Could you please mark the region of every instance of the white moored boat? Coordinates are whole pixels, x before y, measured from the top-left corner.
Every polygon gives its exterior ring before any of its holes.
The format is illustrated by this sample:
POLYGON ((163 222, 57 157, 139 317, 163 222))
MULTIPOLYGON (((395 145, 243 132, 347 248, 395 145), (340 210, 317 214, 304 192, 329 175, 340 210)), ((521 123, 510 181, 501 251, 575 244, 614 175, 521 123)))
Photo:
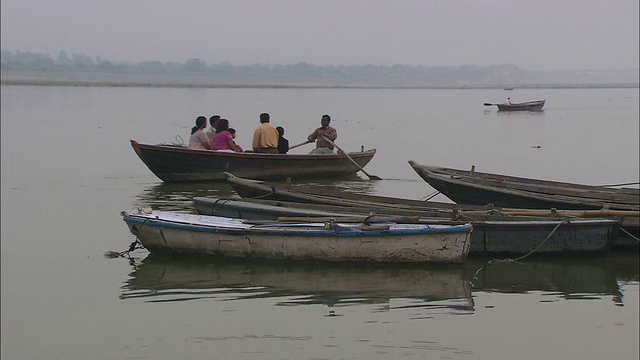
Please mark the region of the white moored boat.
POLYGON ((145 208, 123 211, 122 215, 130 230, 149 251, 163 251, 215 255, 227 257, 284 260, 304 260, 346 262, 450 263, 465 263, 470 247, 471 225, 405 224, 386 222, 371 223, 303 222, 287 223, 275 221, 251 221, 221 217, 152 210, 145 208))

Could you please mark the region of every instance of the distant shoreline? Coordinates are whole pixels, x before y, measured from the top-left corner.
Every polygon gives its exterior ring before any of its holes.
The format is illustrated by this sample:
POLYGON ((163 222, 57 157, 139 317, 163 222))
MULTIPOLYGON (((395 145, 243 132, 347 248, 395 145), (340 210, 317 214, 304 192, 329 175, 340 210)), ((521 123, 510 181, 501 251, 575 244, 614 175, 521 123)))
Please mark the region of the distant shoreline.
POLYGON ((327 84, 325 78, 323 83, 313 83, 314 79, 308 79, 309 83, 285 83, 272 79, 259 81, 245 78, 240 81, 228 81, 232 79, 215 79, 204 77, 182 79, 179 75, 174 79, 163 79, 147 76, 137 80, 131 80, 126 77, 116 76, 112 79, 108 76, 100 76, 93 74, 82 74, 74 76, 69 75, 57 77, 53 76, 49 77, 13 75, 0 75, 0 86, 55 86, 78 87, 115 87, 166 88, 259 88, 270 89, 276 88, 289 89, 503 89, 507 91, 521 89, 606 88, 639 88, 640 84, 469 84, 465 85, 457 84, 405 85, 349 84, 327 84))

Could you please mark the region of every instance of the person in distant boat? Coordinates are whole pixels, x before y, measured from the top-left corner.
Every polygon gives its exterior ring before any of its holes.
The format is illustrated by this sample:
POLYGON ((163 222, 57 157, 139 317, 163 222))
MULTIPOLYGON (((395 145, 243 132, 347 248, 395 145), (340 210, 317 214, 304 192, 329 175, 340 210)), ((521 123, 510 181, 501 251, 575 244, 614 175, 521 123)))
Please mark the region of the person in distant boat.
POLYGON ((285 154, 288 152, 289 148, 289 143, 288 139, 284 138, 284 128, 280 126, 276 127, 276 131, 277 130, 279 134, 278 145, 278 153, 281 154, 285 154))
POLYGON ((267 112, 260 115, 260 125, 255 129, 252 142, 252 148, 254 152, 261 153, 278 154, 278 141, 279 135, 276 129, 270 125, 270 116, 267 112))
POLYGON ((509 96, 506 100, 506 104, 509 105, 511 105, 511 103, 512 105, 511 100, 509 96))
POLYGON ((309 153, 314 154, 329 154, 333 153, 334 145, 323 138, 324 136, 332 142, 336 140, 337 136, 337 131, 333 127, 329 126, 331 119, 329 115, 326 114, 321 117, 321 126, 308 136, 308 143, 316 141, 316 148, 309 153))
POLYGON ((216 131, 212 137, 211 150, 220 151, 236 151, 236 145, 233 139, 233 136, 229 130, 229 121, 226 119, 220 119, 216 125, 216 131))
POLYGON ((211 146, 209 140, 206 135, 204 131, 207 125, 207 118, 203 116, 198 116, 195 123, 196 125, 192 128, 190 137, 189 142, 188 148, 194 149, 205 150, 210 150, 211 146))
POLYGON ((212 142, 212 138, 216 131, 217 124, 221 118, 221 116, 219 115, 212 115, 209 119, 210 127, 206 132, 206 134, 210 142, 211 144, 212 142))
POLYGON ((232 137, 234 141, 236 148, 236 152, 242 152, 244 151, 241 146, 236 143, 235 144, 236 134, 236 130, 233 128, 229 128, 229 130, 228 130, 232 135, 232 137))

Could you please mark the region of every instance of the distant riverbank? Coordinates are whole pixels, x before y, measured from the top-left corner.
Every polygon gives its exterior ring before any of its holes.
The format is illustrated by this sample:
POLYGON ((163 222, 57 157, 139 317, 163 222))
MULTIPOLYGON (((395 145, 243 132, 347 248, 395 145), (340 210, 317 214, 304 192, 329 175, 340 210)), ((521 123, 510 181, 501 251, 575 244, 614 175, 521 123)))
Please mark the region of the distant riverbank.
POLYGON ((87 72, 11 72, 3 71, 0 77, 0 85, 37 86, 120 87, 148 87, 205 88, 359 88, 368 89, 377 88, 400 89, 502 89, 509 90, 523 88, 638 88, 640 84, 501 84, 407 84, 387 83, 383 79, 367 78, 356 79, 352 78, 331 78, 302 76, 298 77, 277 76, 271 77, 186 74, 111 73, 87 72))

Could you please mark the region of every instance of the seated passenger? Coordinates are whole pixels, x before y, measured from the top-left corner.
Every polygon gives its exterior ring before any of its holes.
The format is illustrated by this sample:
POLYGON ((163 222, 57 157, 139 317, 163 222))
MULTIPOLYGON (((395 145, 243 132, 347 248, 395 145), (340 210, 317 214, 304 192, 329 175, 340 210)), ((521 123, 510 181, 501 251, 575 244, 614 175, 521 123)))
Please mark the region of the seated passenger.
POLYGON ((206 117, 202 116, 198 116, 196 120, 196 126, 192 127, 188 148, 193 149, 206 150, 210 150, 211 146, 207 137, 204 131, 207 125, 207 121, 206 117))
MULTIPOLYGON (((229 130, 228 130, 232 135, 235 144, 236 134, 236 130, 233 128, 229 128, 229 130)), ((241 146, 236 143, 236 152, 242 152, 244 151, 241 146)))
POLYGON ((211 144, 212 142, 212 138, 215 133, 217 124, 221 117, 220 115, 212 115, 209 119, 210 126, 209 128, 206 132, 206 134, 210 142, 211 144))
POLYGON ((233 151, 235 152, 237 148, 235 143, 233 140, 233 135, 229 131, 229 121, 226 119, 220 119, 217 124, 216 131, 213 135, 212 138, 213 141, 211 146, 211 150, 224 151, 233 151))
POLYGON ((278 145, 278 152, 281 154, 286 154, 289 150, 289 143, 288 139, 284 138, 284 128, 280 126, 279 126, 275 128, 277 130, 279 134, 278 145))

